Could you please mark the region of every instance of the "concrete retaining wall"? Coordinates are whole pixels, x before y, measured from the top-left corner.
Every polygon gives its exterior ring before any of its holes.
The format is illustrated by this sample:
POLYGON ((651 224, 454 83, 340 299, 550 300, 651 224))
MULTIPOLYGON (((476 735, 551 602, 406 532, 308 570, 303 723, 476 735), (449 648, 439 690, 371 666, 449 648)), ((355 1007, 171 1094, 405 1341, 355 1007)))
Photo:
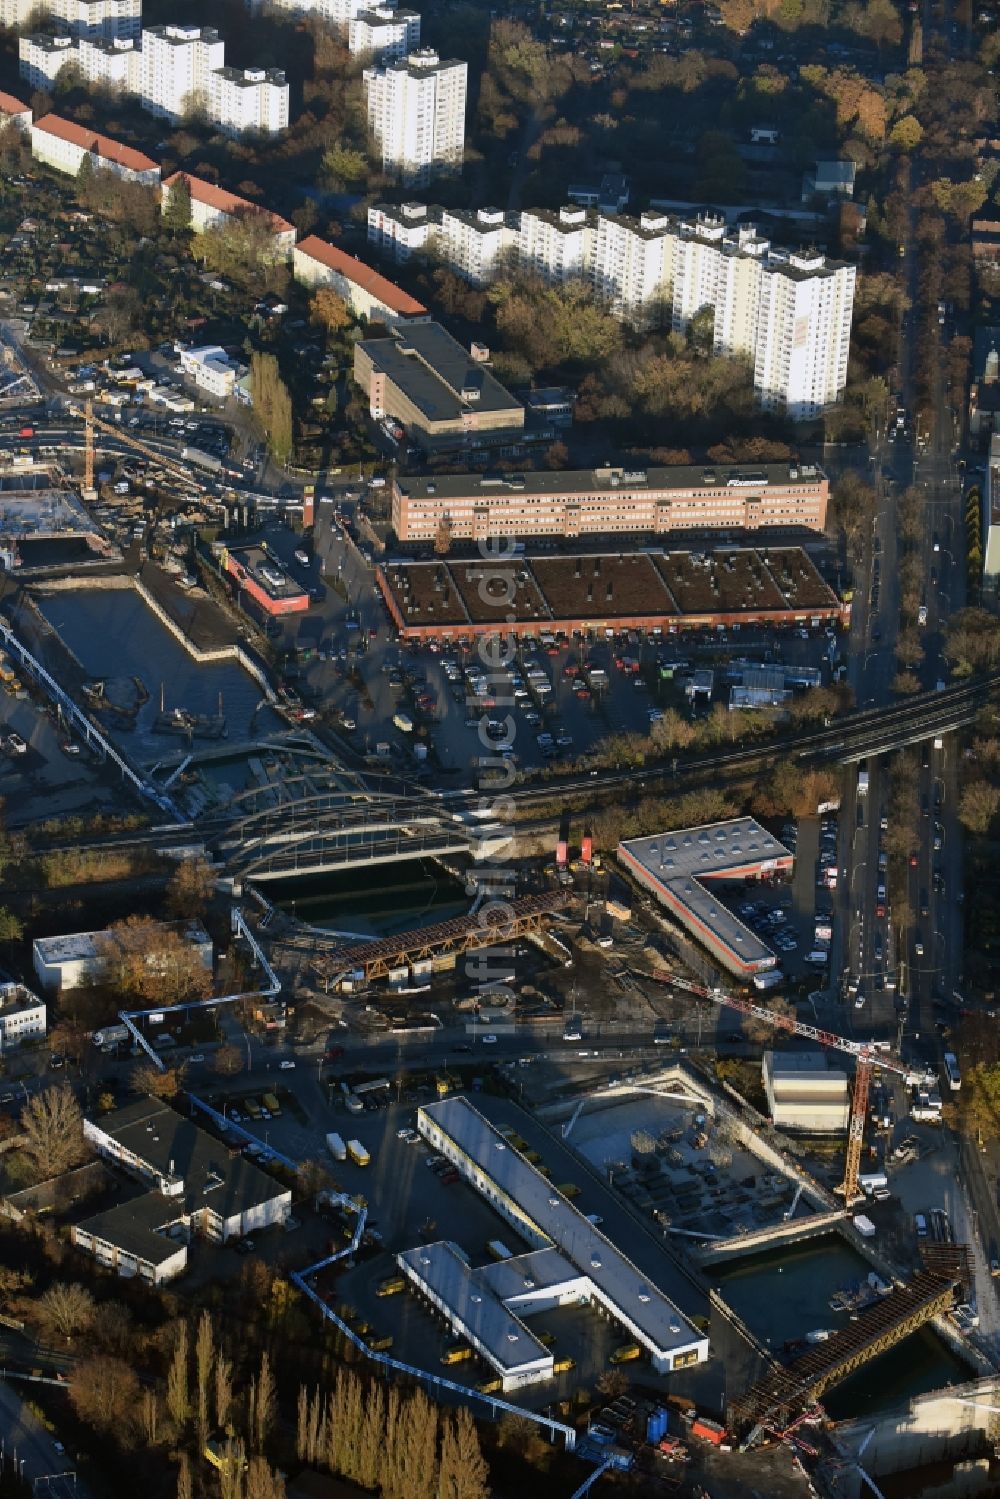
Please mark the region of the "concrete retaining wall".
MULTIPOLYGON (((1000 1376, 993 1377, 921 1396, 874 1417, 868 1416, 837 1424, 834 1434, 837 1447, 876 1478, 946 1461, 955 1463, 978 1455, 1000 1436, 1000 1376)), ((853 1499, 870 1492, 855 1468, 848 1487, 839 1491, 853 1499)), ((918 1482, 910 1491, 915 1494, 923 1492, 918 1482)))

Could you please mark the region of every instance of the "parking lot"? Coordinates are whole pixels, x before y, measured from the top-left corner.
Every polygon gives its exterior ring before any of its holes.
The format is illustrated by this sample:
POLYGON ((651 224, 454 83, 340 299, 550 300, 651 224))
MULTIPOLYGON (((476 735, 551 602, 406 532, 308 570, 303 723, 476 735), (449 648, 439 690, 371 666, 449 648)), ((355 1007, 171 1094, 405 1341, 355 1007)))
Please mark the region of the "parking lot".
MULTIPOLYGON (((507 1222, 461 1180, 448 1179, 429 1167, 431 1155, 426 1145, 399 1137, 415 1125, 416 1097, 395 1103, 383 1092, 384 1105, 352 1115, 334 1088, 330 1105, 307 1114, 288 1105, 284 1093, 281 1118, 242 1123, 256 1138, 293 1159, 323 1160, 340 1190, 364 1196, 378 1244, 366 1251, 352 1269, 337 1267, 317 1280, 317 1288, 333 1306, 349 1309, 354 1323, 370 1326, 366 1339, 392 1338, 393 1355, 473 1385, 491 1381, 493 1371, 475 1359, 442 1367, 442 1353, 454 1340, 440 1317, 409 1291, 379 1297, 378 1286, 397 1275, 394 1253, 437 1238, 457 1241, 475 1267, 490 1260, 487 1242, 497 1238, 516 1254, 525 1248, 507 1222), (330 1131, 361 1143, 369 1156, 369 1165, 332 1161, 324 1139, 330 1131)), ((618 1197, 597 1173, 513 1102, 490 1095, 468 1093, 494 1123, 514 1129, 557 1185, 579 1188, 574 1204, 580 1211, 598 1215, 625 1254, 690 1316, 708 1316, 708 1301, 665 1251, 654 1222, 618 1197)), ((544 1404, 582 1385, 588 1389, 608 1366, 611 1351, 627 1339, 593 1308, 570 1308, 540 1317, 538 1327, 553 1335, 555 1358, 572 1358, 575 1367, 526 1397, 544 1404)), ((683 1378, 686 1389, 714 1390, 720 1373, 709 1364, 673 1377, 671 1389, 683 1378)), ((628 1368, 645 1382, 657 1382, 648 1364, 639 1360, 628 1368)), ((331 1246, 342 1244, 346 1230, 333 1222, 331 1246)), ((420 1101, 434 1101, 429 1088, 420 1101)))
POLYGON ((647 734, 668 707, 690 716, 706 712, 704 699, 694 706, 684 689, 695 668, 715 670, 715 701, 728 701, 727 664, 739 656, 766 664, 820 668, 828 681, 835 646, 823 629, 750 627, 731 631, 697 630, 678 635, 594 629, 586 639, 547 638, 541 627, 537 642, 519 642, 508 670, 500 669, 487 682, 479 649, 470 637, 448 648, 400 642, 375 582, 373 546, 352 519, 356 502, 321 500, 305 565, 297 558, 304 540, 277 520, 264 528, 263 539, 296 581, 315 592, 311 609, 268 626, 276 649, 287 658, 302 699, 327 709, 357 749, 373 752, 378 744, 389 745, 389 754, 412 764, 414 742, 427 744, 429 769, 445 777, 463 771, 485 751, 479 734, 480 717, 513 718, 504 734, 518 768, 530 774, 553 762, 575 763, 602 741, 621 733, 647 734), (400 729, 394 719, 402 713, 413 722, 413 733, 400 729))

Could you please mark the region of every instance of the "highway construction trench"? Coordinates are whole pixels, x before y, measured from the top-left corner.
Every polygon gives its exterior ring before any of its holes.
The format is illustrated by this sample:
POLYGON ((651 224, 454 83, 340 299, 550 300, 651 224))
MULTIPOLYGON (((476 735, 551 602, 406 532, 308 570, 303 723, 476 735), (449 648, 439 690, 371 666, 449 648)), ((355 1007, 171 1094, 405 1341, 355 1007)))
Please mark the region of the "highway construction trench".
MULTIPOLYGON (((806 1349, 790 1346, 811 1333, 840 1330, 851 1323, 850 1311, 831 1309, 830 1300, 836 1291, 856 1288, 865 1280, 872 1266, 840 1236, 832 1234, 810 1242, 756 1254, 726 1266, 713 1265, 706 1269, 713 1285, 755 1336, 783 1362, 806 1349)), ((976 1372, 958 1358, 930 1326, 925 1326, 824 1394, 822 1403, 830 1418, 840 1420, 876 1413, 918 1395, 972 1378, 976 1372)))
MULTIPOLYGON (((40 594, 37 601, 41 613, 92 681, 140 679, 148 697, 131 722, 99 714, 110 737, 118 742, 133 760, 149 765, 188 741, 153 733, 153 723, 162 706, 203 715, 217 715, 221 703, 229 738, 239 742, 250 737, 250 727, 262 696, 261 688, 237 662, 230 660, 202 663, 196 660, 159 620, 138 593, 129 588, 89 588, 85 585, 40 594)), ((278 727, 278 720, 266 711, 256 719, 256 734, 278 727)))

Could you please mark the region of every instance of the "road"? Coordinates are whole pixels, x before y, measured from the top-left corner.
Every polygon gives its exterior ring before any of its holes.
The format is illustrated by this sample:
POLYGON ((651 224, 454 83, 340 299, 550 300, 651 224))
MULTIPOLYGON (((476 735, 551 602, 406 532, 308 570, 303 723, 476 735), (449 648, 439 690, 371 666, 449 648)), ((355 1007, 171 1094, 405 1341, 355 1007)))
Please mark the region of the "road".
POLYGON ((72 1465, 65 1453, 60 1454, 56 1447, 57 1438, 50 1435, 27 1407, 22 1397, 31 1387, 26 1384, 15 1385, 0 1379, 0 1453, 7 1459, 15 1459, 25 1479, 32 1483, 33 1493, 41 1499, 85 1499, 85 1488, 77 1483, 72 1465))

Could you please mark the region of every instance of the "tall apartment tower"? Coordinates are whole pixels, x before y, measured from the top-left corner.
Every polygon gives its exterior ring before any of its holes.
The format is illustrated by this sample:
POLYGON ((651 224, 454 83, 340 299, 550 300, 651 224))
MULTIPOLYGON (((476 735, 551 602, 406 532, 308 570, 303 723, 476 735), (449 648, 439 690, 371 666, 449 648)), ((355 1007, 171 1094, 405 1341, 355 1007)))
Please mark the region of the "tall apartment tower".
POLYGON ((842 395, 846 382, 855 281, 855 267, 827 260, 818 252, 778 254, 772 251, 762 273, 754 382, 759 401, 767 409, 783 410, 795 420, 812 419, 842 395))
POLYGON ((31 22, 37 23, 44 17, 60 23, 60 27, 73 35, 95 38, 138 37, 141 24, 141 0, 0 0, 0 26, 21 30, 31 22))
POLYGON ((397 174, 405 185, 420 186, 436 175, 460 170, 464 157, 464 135, 467 83, 467 63, 441 60, 435 51, 424 49, 384 67, 365 69, 363 76, 367 93, 369 127, 386 171, 397 174))
POLYGON ((741 226, 734 237, 725 239, 718 261, 714 311, 713 349, 717 355, 746 357, 752 362, 756 358, 761 283, 770 246, 768 241, 760 237, 752 226, 741 226))
POLYGON ((600 214, 596 228, 592 265, 593 287, 616 315, 637 326, 644 327, 662 321, 664 307, 671 305, 675 231, 675 225, 666 213, 651 210, 643 213, 638 220, 620 215, 600 214))
POLYGON ((162 25, 142 29, 142 80, 140 89, 143 109, 176 123, 194 101, 208 105, 211 73, 224 67, 224 43, 215 29, 183 25, 162 25))

